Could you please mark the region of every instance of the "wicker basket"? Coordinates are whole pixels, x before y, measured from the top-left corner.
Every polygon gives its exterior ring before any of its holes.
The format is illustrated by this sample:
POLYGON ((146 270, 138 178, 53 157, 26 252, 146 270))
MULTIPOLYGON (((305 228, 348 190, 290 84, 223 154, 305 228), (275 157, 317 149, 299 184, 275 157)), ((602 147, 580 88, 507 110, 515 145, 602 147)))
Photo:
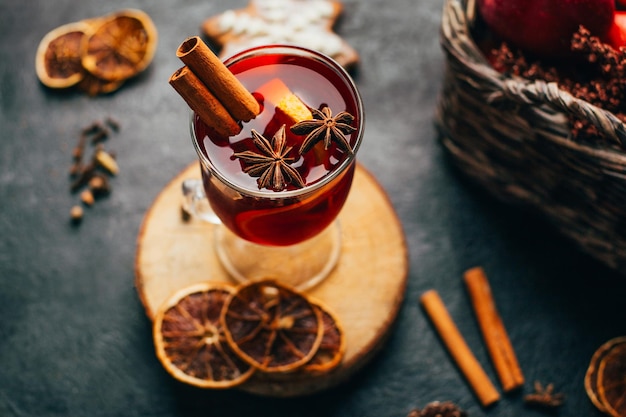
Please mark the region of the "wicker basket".
POLYGON ((475 1, 446 0, 441 27, 441 42, 446 55, 446 68, 436 119, 442 143, 459 169, 497 197, 508 202, 538 210, 564 234, 578 243, 583 250, 611 267, 626 273, 626 153, 612 148, 576 143, 570 139, 570 116, 589 120, 611 140, 626 145, 626 127, 611 113, 598 108, 559 89, 554 83, 536 82, 505 76, 493 70, 472 39, 470 31, 475 18, 475 1))

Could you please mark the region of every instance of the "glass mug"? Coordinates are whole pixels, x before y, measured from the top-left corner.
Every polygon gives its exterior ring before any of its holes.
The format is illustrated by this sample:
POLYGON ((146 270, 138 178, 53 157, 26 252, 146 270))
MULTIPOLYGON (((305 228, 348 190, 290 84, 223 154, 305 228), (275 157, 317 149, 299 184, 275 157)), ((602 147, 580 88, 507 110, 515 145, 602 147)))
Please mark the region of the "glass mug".
POLYGON ((183 182, 184 205, 192 215, 215 224, 215 250, 222 264, 231 276, 239 282, 271 278, 301 290, 308 289, 326 277, 337 263, 341 250, 341 232, 337 217, 347 199, 355 171, 356 155, 362 141, 364 124, 363 105, 355 84, 344 68, 323 54, 301 47, 269 44, 243 51, 226 60, 225 64, 260 103, 261 113, 253 120, 243 123, 241 133, 230 138, 222 137, 206 125, 193 113, 191 119, 191 138, 199 160, 203 180, 187 180, 183 182), (255 129, 268 140, 285 124, 287 145, 292 147, 291 154, 296 162, 292 164, 302 175, 304 186, 300 188, 290 186, 281 191, 260 188, 256 178, 242 171, 242 161, 232 155, 253 148, 251 130, 255 129), (333 116, 345 111, 354 116, 351 125, 355 131, 344 135, 352 150, 348 152, 333 143, 326 144, 323 140, 301 155, 296 154, 304 138, 291 132, 288 125, 289 121, 276 104, 286 90, 314 109, 328 107, 333 116))

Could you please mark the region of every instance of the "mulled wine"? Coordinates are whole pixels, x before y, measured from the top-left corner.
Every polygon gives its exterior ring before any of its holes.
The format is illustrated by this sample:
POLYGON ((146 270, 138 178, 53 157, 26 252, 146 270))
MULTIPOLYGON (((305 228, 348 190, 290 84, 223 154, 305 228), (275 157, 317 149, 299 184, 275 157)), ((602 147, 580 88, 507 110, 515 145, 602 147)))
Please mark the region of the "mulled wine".
POLYGON ((299 243, 318 234, 334 221, 346 201, 353 179, 355 164, 354 155, 360 143, 363 119, 359 96, 351 80, 337 64, 321 55, 299 48, 274 46, 258 48, 261 53, 250 51, 237 55, 226 61, 228 68, 254 96, 262 108, 257 117, 243 124, 239 134, 229 137, 221 136, 194 115, 192 122, 192 137, 201 159, 204 188, 212 208, 225 226, 240 237, 257 244, 283 246, 299 243), (259 148, 254 135, 263 137, 268 145, 274 145, 274 137, 283 135, 282 160, 289 163, 284 183, 277 184, 270 181, 276 177, 249 166, 251 161, 258 159, 259 148), (320 133, 303 148, 303 144, 310 136, 293 129, 294 125, 314 122, 325 128, 320 115, 350 123, 349 130, 343 122, 344 133, 340 140, 320 133), (247 159, 239 155, 253 155, 247 159))

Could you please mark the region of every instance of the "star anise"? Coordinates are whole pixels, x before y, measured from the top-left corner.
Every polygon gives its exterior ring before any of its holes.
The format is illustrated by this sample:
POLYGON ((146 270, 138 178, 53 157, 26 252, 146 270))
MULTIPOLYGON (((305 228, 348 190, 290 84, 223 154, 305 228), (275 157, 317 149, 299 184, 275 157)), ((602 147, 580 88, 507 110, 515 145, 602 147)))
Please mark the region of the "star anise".
POLYGON ((558 407, 562 405, 565 399, 564 394, 560 393, 554 393, 554 385, 551 383, 544 388, 539 381, 535 381, 534 385, 535 393, 527 394, 524 398, 524 403, 531 405, 549 407, 558 407))
POLYGON ((354 153, 349 143, 346 139, 345 135, 358 130, 350 125, 355 118, 350 113, 343 111, 332 118, 332 113, 329 107, 325 106, 322 110, 312 109, 313 119, 304 120, 291 126, 291 130, 294 134, 301 135, 307 134, 298 152, 302 154, 310 149, 317 143, 323 140, 325 149, 328 149, 333 141, 345 152, 350 154, 354 153))
POLYGON ((253 177, 259 177, 257 183, 260 189, 264 188, 271 189, 275 191, 281 191, 285 189, 288 183, 300 188, 304 187, 304 182, 297 170, 290 165, 296 158, 285 157, 293 147, 286 147, 285 124, 274 135, 271 142, 255 130, 251 130, 253 142, 260 152, 249 151, 239 152, 234 154, 235 157, 241 159, 246 165, 242 170, 253 177))
POLYGON ((449 401, 442 402, 436 401, 430 402, 432 403, 427 404, 425 408, 421 410, 417 409, 413 410, 409 413, 407 417, 467 417, 467 412, 461 409, 455 404, 449 401))

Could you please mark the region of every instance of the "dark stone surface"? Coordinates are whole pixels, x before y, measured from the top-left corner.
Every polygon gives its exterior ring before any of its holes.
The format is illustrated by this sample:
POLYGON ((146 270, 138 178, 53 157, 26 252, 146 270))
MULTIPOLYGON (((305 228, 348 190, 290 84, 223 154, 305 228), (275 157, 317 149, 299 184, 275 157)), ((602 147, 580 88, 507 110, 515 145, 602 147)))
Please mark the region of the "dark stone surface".
POLYGON ((453 400, 475 416, 540 416, 546 413, 524 407, 521 396, 532 389, 532 381, 552 382, 568 399, 558 415, 599 415, 585 395, 582 379, 593 351, 607 339, 626 333, 624 303, 626 280, 579 252, 538 218, 500 204, 464 180, 451 166, 438 143, 432 120, 443 67, 443 56, 438 43, 438 26, 443 3, 439 0, 345 1, 345 15, 337 30, 360 52, 362 60, 356 79, 366 105, 367 125, 360 160, 384 185, 404 225, 410 254, 410 273, 406 297, 392 335, 383 351, 361 372, 341 387, 306 398, 279 400, 256 397, 234 391, 202 391, 179 384, 167 375, 154 356, 150 326, 135 292, 133 265, 137 232, 145 212, 162 187, 195 157, 188 136, 186 107, 166 81, 179 64, 173 52, 185 37, 198 34, 201 21, 230 7, 245 7, 245 1, 138 1, 1 0, 0 11, 0 415, 10 417, 39 416, 344 416, 401 417, 433 400, 453 400), (124 7, 137 7, 149 13, 156 23, 160 38, 155 60, 147 71, 112 95, 92 98, 80 93, 57 93, 40 86, 34 72, 35 49, 45 33, 64 23, 109 12, 124 7), (476 325, 461 278, 464 269, 481 264, 489 275, 497 303, 528 381, 522 392, 504 396, 496 406, 483 411, 450 359, 417 302, 426 289, 437 289, 476 355, 495 382, 495 376, 476 325), (114 193, 87 211, 83 224, 76 229, 68 223, 68 211, 79 198, 69 193, 67 173, 72 148, 82 126, 109 115, 118 119, 123 129, 106 146, 117 151, 122 173, 113 180, 114 193))

